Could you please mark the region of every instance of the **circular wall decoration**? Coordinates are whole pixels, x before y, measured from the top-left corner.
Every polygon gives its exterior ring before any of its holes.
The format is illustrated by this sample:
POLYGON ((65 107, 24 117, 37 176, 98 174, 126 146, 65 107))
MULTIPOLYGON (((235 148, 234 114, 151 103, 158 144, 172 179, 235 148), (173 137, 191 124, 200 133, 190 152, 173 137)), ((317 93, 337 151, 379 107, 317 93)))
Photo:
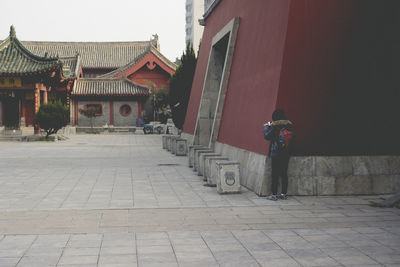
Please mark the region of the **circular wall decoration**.
POLYGON ((120 114, 123 116, 127 116, 131 114, 132 110, 131 106, 127 104, 123 104, 120 108, 120 114))

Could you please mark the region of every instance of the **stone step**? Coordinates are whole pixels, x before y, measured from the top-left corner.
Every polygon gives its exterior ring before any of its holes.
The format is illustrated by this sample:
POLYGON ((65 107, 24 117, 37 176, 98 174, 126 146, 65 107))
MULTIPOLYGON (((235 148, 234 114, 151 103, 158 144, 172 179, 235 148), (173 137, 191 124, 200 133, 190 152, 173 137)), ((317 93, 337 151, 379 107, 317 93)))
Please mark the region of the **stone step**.
POLYGON ((0 142, 5 141, 18 141, 20 140, 22 136, 18 135, 20 136, 13 136, 9 135, 11 136, 0 135, 0 142))

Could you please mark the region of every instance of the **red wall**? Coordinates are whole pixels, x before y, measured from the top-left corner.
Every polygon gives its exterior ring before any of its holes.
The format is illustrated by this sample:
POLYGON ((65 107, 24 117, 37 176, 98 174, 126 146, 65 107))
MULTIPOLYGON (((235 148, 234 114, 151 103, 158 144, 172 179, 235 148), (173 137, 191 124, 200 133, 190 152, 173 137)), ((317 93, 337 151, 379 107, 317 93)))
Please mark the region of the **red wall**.
POLYGON ((130 80, 134 82, 143 86, 148 87, 147 81, 151 81, 151 82, 155 83, 156 87, 159 88, 164 88, 169 89, 169 81, 170 75, 163 70, 159 67, 158 66, 154 69, 153 70, 149 70, 146 66, 143 66, 143 67, 128 77, 130 80))
POLYGON ((212 37, 235 16, 240 16, 240 24, 218 139, 220 142, 262 154, 267 153, 267 144, 262 135, 262 126, 265 120, 270 120, 272 111, 276 108, 283 108, 294 125, 296 135, 294 149, 295 155, 349 155, 372 154, 400 154, 398 116, 400 112, 399 97, 400 79, 394 63, 400 61, 400 42, 398 32, 399 18, 397 12, 399 4, 396 0, 379 1, 371 0, 305 0, 285 1, 253 0, 250 6, 247 1, 237 0, 223 0, 207 20, 202 42, 189 105, 183 132, 193 134, 209 55, 212 37))
POLYGON ((270 119, 270 115, 275 108, 278 90, 289 6, 290 0, 252 0, 250 5, 248 1, 238 0, 223 0, 207 20, 203 36, 187 114, 184 126, 184 132, 193 134, 196 121, 212 38, 217 33, 234 17, 240 17, 240 22, 231 71, 221 122, 218 141, 259 153, 265 154, 268 148, 267 142, 263 139, 262 132, 264 122, 270 119))
POLYGON ((381 127, 382 119, 389 121, 398 119, 399 110, 394 109, 397 105, 392 99, 398 99, 394 91, 400 87, 392 80, 392 58, 395 54, 391 47, 396 45, 392 36, 399 28, 392 10, 396 10, 394 1, 354 0, 332 0, 328 1, 312 0, 295 0, 291 4, 284 57, 277 106, 287 111, 287 115, 295 124, 296 140, 294 149, 297 155, 351 155, 374 154, 400 154, 398 133, 392 126, 390 131, 384 131, 385 126, 381 127))

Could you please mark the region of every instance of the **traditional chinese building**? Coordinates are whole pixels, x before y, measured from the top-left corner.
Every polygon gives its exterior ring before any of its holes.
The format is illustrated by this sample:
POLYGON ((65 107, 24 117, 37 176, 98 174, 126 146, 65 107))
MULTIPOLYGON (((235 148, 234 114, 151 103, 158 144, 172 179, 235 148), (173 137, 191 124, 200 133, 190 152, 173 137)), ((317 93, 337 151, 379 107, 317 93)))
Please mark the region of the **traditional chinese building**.
POLYGON ((293 157, 289 167, 289 193, 308 195, 391 193, 400 190, 400 145, 398 119, 400 113, 398 67, 400 41, 397 34, 399 26, 398 1, 350 0, 278 0, 210 0, 202 22, 205 26, 183 131, 183 135, 194 143, 211 147, 220 153, 241 163, 242 185, 262 195, 268 193, 270 182, 270 161, 267 156, 269 143, 263 137, 263 124, 271 119, 272 112, 277 108, 283 108, 294 125, 293 157))
POLYGON ((69 94, 73 82, 76 78, 77 73, 70 71, 70 67, 79 63, 79 56, 68 58, 50 57, 46 54, 43 56, 36 55, 29 51, 16 37, 15 30, 12 25, 9 37, 0 44, 0 88, 1 122, 6 128, 13 129, 19 129, 20 125, 27 126, 34 126, 34 113, 38 111, 41 103, 46 103, 50 100, 60 99, 64 104, 69 104, 69 94))
POLYGON ((71 124, 75 126, 89 126, 89 120, 79 113, 79 109, 84 109, 91 106, 98 110, 95 122, 96 126, 110 125, 121 126, 134 126, 137 119, 142 117, 143 113, 142 106, 150 96, 149 84, 156 88, 169 88, 168 81, 171 75, 175 73, 176 65, 161 54, 157 34, 150 41, 134 42, 55 42, 19 41, 16 36, 14 27, 11 27, 10 36, 0 44, 0 93, 1 97, 0 108, 0 124, 10 129, 18 129, 22 126, 32 126, 34 119, 34 113, 38 110, 41 103, 58 99, 70 106, 71 118, 71 124))

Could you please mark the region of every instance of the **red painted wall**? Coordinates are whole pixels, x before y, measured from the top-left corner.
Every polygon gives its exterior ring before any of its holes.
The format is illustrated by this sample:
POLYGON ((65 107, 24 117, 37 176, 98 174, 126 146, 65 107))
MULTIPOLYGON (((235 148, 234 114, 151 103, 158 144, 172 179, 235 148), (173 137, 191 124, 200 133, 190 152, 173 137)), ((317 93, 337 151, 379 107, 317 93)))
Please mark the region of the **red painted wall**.
POLYGON ((151 81, 151 82, 155 83, 156 87, 159 88, 164 88, 169 89, 169 81, 170 75, 163 70, 159 67, 158 66, 154 69, 153 70, 149 70, 146 66, 143 66, 143 67, 128 77, 130 80, 134 82, 143 86, 148 87, 147 81, 151 81))
POLYGON ((223 0, 207 20, 203 36, 188 109, 184 126, 184 131, 193 135, 205 76, 212 38, 234 17, 240 17, 240 22, 231 71, 221 122, 218 141, 259 153, 265 154, 268 148, 267 142, 263 139, 262 132, 263 123, 267 120, 274 109, 277 97, 286 30, 290 0, 252 0, 251 4, 242 0, 223 0))
POLYGON ((354 0, 332 0, 328 1, 312 0, 296 0, 291 3, 285 50, 277 106, 287 111, 288 117, 295 123, 296 139, 294 150, 297 155, 352 155, 375 154, 399 154, 400 150, 397 125, 386 131, 381 120, 392 121, 398 120, 399 109, 395 110, 398 105, 395 91, 399 89, 399 84, 393 81, 393 56, 400 54, 391 48, 399 45, 400 41, 395 42, 393 36, 398 29, 398 19, 394 13, 398 4, 394 1, 354 0))
POLYGON ((205 76, 212 37, 234 17, 240 17, 240 23, 219 135, 217 141, 265 155, 268 145, 262 135, 262 125, 266 120, 270 120, 272 111, 276 108, 282 108, 286 110, 288 118, 294 122, 296 136, 294 150, 295 155, 349 155, 372 154, 400 154, 398 116, 400 110, 398 102, 400 85, 399 70, 393 62, 400 62, 400 40, 398 33, 399 17, 397 13, 400 4, 395 0, 380 1, 370 0, 279 0, 253 0, 251 4, 241 0, 223 0, 207 20, 202 41, 187 114, 183 131, 193 135, 205 76))

